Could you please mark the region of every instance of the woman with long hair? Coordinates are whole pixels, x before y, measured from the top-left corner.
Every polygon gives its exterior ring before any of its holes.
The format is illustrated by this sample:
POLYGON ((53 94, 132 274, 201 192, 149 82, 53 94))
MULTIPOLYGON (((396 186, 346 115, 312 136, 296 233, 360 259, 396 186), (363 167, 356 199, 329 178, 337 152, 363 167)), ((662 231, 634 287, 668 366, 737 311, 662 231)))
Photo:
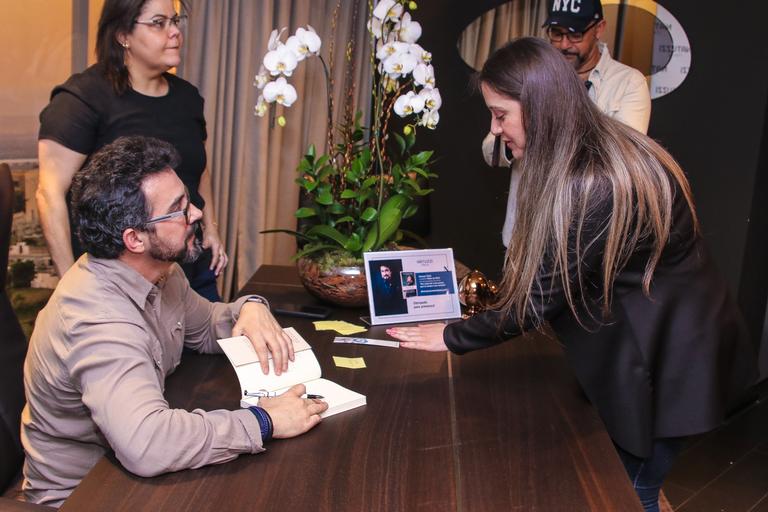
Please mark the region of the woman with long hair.
POLYGON ((207 137, 202 98, 194 86, 167 71, 181 63, 180 53, 183 40, 181 28, 187 17, 175 12, 173 0, 105 0, 99 21, 96 42, 97 63, 53 89, 50 102, 40 115, 38 208, 42 227, 57 271, 61 276, 81 253, 75 232, 71 234, 67 196, 74 175, 96 150, 124 135, 142 135, 155 137, 172 144, 181 153, 181 163, 175 171, 188 188, 191 200, 203 213, 201 238, 205 252, 197 262, 182 265, 192 287, 209 300, 220 300, 216 287, 216 277, 227 264, 227 257, 215 222, 210 175, 206 167, 205 141, 207 137))
POLYGON ((500 136, 520 165, 521 180, 517 198, 516 224, 506 256, 500 295, 494 309, 460 322, 388 329, 406 348, 461 353, 487 347, 548 323, 564 346, 565 354, 583 389, 600 414, 646 510, 657 510, 660 486, 685 438, 718 427, 728 410, 757 376, 754 355, 742 320, 702 241, 689 183, 677 162, 653 140, 599 112, 571 67, 547 42, 527 37, 507 44, 488 59, 478 77, 483 97, 492 114, 491 133, 500 136))

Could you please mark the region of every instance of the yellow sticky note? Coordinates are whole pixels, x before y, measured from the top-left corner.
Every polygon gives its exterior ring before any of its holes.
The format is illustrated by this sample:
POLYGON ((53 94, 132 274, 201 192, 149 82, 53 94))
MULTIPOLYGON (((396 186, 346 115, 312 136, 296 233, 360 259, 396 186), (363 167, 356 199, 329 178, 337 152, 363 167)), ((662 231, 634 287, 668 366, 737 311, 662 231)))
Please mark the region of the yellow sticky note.
POLYGON ((317 321, 313 322, 315 326, 316 330, 333 330, 339 332, 340 334, 347 335, 354 334, 367 331, 366 327, 343 321, 317 321))
POLYGON ((333 356, 334 363, 338 367, 353 369, 367 368, 363 357, 359 357, 347 358, 348 357, 333 356))

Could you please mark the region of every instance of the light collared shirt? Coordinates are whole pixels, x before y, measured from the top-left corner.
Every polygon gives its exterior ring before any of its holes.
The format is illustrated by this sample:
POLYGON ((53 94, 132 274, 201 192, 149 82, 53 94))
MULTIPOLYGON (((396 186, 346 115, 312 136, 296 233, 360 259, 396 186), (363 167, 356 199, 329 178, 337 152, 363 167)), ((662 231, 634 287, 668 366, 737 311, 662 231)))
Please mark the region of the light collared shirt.
POLYGON ((179 365, 183 346, 202 352, 220 352, 216 339, 229 336, 246 296, 231 304, 210 303, 192 291, 180 267, 175 265, 165 281, 156 286, 120 260, 94 258, 84 254, 64 276, 44 309, 38 316, 23 370, 27 402, 22 415, 22 440, 26 454, 23 489, 27 500, 58 507, 110 447, 124 467, 139 476, 149 476, 231 460, 241 454, 263 451, 259 423, 249 410, 188 411, 170 408, 163 395, 165 378, 179 365))
MULTIPOLYGON (((588 91, 589 96, 601 111, 608 116, 621 122, 646 135, 651 113, 651 100, 648 83, 641 72, 612 58, 605 43, 598 42, 598 47, 601 54, 599 61, 588 77, 590 84, 588 91)), ((509 246, 515 222, 516 198, 520 179, 518 170, 507 156, 506 148, 501 144, 499 156, 499 167, 511 167, 510 185, 504 226, 502 230, 502 240, 505 246, 509 246)), ((492 165, 495 137, 490 132, 482 142, 482 152, 487 165, 492 165)))
POLYGON ((604 114, 621 122, 646 135, 651 113, 651 100, 649 87, 644 75, 638 70, 613 59, 605 43, 599 42, 598 46, 601 56, 597 64, 588 77, 588 81, 592 84, 589 88, 589 96, 604 114))

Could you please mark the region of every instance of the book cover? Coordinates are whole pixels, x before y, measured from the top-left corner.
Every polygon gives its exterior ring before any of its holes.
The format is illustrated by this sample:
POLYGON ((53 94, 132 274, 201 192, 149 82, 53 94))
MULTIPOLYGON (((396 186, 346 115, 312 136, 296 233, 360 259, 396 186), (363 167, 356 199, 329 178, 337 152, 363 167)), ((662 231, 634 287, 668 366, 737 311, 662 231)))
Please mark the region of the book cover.
POLYGON ((217 340, 235 370, 242 391, 241 406, 245 408, 257 405, 259 398, 245 395, 249 392, 260 392, 279 395, 294 385, 302 383, 306 388, 306 393, 323 396, 329 407, 321 416, 325 418, 366 404, 366 397, 329 380, 321 378, 321 369, 319 363, 310 346, 293 327, 282 329, 293 341, 295 360, 289 363, 288 370, 278 376, 274 372, 274 366, 271 355, 269 359, 269 372, 266 376, 261 369, 258 355, 247 337, 241 336, 217 340))

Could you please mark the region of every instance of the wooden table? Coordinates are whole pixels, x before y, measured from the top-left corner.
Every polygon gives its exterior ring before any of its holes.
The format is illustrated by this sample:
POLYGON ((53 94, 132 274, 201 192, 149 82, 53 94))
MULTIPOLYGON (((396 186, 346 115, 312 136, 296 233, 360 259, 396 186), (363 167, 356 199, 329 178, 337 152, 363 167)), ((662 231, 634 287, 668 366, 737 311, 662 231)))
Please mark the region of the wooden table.
MULTIPOLYGON (((282 325, 292 325, 310 342, 322 366, 323 376, 368 396, 366 406, 325 419, 318 427, 298 438, 269 442, 266 453, 242 456, 233 462, 143 479, 126 472, 113 457, 102 458, 64 505, 62 511, 111 510, 193 511, 274 510, 297 511, 546 511, 638 511, 642 509, 598 416, 582 394, 556 342, 539 334, 459 357, 446 353, 429 353, 380 347, 332 344, 334 332, 315 332, 310 321, 280 316, 282 325), (335 368, 331 355, 364 357, 368 368, 359 370, 335 368)), ((224 356, 185 354, 181 366, 167 381, 167 398, 173 408, 238 408, 239 389, 235 374, 224 356)), ((304 290, 291 267, 264 266, 253 276, 242 293, 260 293, 274 302, 317 303, 304 290)), ((332 318, 354 321, 366 310, 337 310, 332 318)), ((368 337, 386 337, 382 326, 370 329, 368 337)))

